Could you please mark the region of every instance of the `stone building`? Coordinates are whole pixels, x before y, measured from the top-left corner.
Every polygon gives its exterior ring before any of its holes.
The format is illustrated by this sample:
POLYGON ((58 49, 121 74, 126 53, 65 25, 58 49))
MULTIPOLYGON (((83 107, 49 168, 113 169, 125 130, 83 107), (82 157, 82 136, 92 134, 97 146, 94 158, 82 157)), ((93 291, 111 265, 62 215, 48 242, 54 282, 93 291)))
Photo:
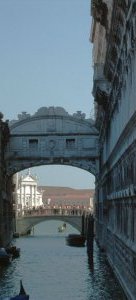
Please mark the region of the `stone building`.
POLYGON ((6 167, 4 159, 4 153, 6 145, 9 139, 9 130, 7 122, 6 122, 2 120, 3 116, 0 112, 0 247, 5 247, 12 239, 14 219, 13 204, 13 194, 14 188, 13 179, 9 176, 8 175, 6 171, 6 167))
POLYGON ((90 38, 94 46, 93 58, 94 60, 94 81, 93 92, 95 103, 96 125, 99 130, 100 137, 99 142, 100 145, 99 150, 100 159, 99 166, 99 174, 96 179, 95 212, 96 238, 101 248, 105 250, 108 259, 112 267, 124 289, 128 299, 136 299, 136 1, 132 0, 92 0, 91 5, 92 25, 90 38))
POLYGON ((30 169, 29 168, 28 174, 24 176, 22 175, 20 176, 19 181, 19 186, 17 190, 17 212, 23 212, 26 208, 26 210, 39 207, 43 205, 42 198, 42 193, 38 192, 37 187, 37 178, 31 175, 30 173, 30 169))

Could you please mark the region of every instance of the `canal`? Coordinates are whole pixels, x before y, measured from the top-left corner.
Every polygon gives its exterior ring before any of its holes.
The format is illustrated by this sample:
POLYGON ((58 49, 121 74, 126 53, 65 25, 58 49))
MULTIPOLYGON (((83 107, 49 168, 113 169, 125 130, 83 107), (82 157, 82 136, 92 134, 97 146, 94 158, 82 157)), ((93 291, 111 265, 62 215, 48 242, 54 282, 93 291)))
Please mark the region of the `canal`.
POLYGON ((60 224, 58 221, 52 221, 42 223, 36 226, 34 234, 28 237, 23 237, 16 239, 15 244, 21 248, 21 256, 18 258, 12 261, 11 265, 0 269, 0 300, 3 300, 11 296, 16 295, 19 291, 19 282, 22 278, 25 289, 30 295, 30 300, 87 300, 117 300, 126 299, 110 268, 105 260, 104 254, 101 254, 96 244, 94 242, 94 253, 93 260, 87 256, 87 247, 80 247, 82 248, 66 246, 65 237, 67 234, 76 232, 69 224, 67 227, 65 233, 58 233, 57 229, 60 224))

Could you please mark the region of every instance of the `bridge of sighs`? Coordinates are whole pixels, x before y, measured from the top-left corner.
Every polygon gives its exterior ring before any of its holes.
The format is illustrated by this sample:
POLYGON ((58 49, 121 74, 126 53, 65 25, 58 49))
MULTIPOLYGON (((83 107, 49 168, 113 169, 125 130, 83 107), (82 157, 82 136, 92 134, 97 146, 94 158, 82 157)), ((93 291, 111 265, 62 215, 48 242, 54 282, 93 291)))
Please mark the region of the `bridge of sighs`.
POLYGON ((24 169, 42 165, 54 165, 52 164, 67 165, 77 167, 85 170, 96 176, 98 172, 98 132, 94 125, 93 120, 85 118, 85 114, 78 112, 70 116, 62 107, 42 107, 32 116, 24 112, 19 115, 19 119, 14 121, 10 122, 10 138, 5 153, 5 158, 7 171, 7 175, 12 175, 24 169))

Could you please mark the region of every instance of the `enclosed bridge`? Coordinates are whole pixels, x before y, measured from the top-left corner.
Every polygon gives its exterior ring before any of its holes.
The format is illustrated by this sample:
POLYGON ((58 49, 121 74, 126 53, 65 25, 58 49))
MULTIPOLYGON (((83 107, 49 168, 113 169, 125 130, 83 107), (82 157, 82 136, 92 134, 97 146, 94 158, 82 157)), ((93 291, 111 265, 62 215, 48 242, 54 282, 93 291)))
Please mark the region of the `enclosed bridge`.
POLYGON ((24 112, 18 116, 18 120, 10 122, 10 139, 6 147, 5 158, 8 177, 24 169, 42 165, 65 165, 77 167, 85 170, 96 176, 98 172, 98 132, 94 125, 93 119, 85 119, 85 114, 78 112, 70 116, 62 107, 42 107, 32 116, 24 112))

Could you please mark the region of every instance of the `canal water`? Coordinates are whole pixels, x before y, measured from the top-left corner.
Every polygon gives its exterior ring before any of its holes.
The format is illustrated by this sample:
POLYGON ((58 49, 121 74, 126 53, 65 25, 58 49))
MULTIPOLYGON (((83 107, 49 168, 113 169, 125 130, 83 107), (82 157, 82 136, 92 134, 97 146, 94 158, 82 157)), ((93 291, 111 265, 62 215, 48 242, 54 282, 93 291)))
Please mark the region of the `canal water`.
POLYGON ((18 238, 14 241, 16 245, 21 248, 21 256, 18 258, 13 260, 9 266, 0 268, 0 300, 3 300, 15 295, 19 292, 19 282, 21 278, 25 289, 30 295, 30 300, 109 300, 119 300, 126 299, 110 268, 105 260, 104 254, 101 254, 96 244, 94 242, 94 255, 92 261, 92 256, 88 257, 87 251, 87 247, 71 247, 66 245, 65 240, 65 236, 76 231, 69 225, 67 226, 66 231, 62 233, 58 233, 58 227, 62 223, 57 221, 49 221, 37 225, 34 232, 31 236, 18 238))

